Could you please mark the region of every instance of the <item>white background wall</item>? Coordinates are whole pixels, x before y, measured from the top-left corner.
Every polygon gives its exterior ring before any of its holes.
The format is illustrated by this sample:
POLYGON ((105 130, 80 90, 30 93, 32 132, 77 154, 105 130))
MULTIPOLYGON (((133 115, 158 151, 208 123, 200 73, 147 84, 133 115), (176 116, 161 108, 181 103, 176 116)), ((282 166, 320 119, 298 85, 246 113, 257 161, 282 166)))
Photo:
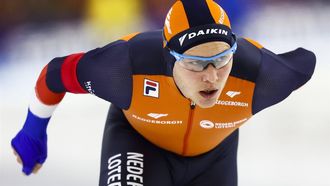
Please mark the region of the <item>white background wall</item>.
MULTIPOLYGON (((328 22, 330 15, 330 7, 321 5, 315 6, 282 6, 270 6, 256 11, 250 19, 245 30, 246 35, 258 41, 267 48, 277 53, 288 51, 301 46, 315 52, 317 59, 317 64, 314 76, 305 86, 295 92, 283 102, 265 110, 257 115, 241 128, 238 160, 239 186, 330 186, 330 121, 329 117, 330 91, 330 67, 329 60, 330 26, 328 22)), ((89 186, 98 184, 99 165, 102 135, 106 114, 109 103, 89 95, 77 95, 67 94, 65 98, 56 111, 48 127, 48 135, 49 157, 41 170, 38 174, 27 177, 22 174, 10 148, 10 141, 22 126, 26 115, 28 103, 37 77, 43 66, 53 57, 90 49, 97 47, 91 45, 90 32, 85 25, 62 25, 53 30, 17 33, 17 37, 12 38, 12 44, 7 65, 0 66, 0 78, 1 82, 0 99, 0 186, 36 185, 89 186)))

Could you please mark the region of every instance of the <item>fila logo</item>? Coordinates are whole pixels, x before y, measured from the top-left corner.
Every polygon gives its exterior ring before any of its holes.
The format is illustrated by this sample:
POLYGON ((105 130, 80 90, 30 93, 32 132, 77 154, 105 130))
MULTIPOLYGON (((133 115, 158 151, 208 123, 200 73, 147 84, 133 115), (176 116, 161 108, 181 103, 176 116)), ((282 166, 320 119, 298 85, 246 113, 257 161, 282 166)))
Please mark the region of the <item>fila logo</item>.
POLYGON ((210 29, 204 29, 200 30, 197 32, 192 32, 188 34, 188 33, 185 34, 179 38, 180 45, 182 46, 188 35, 188 40, 189 40, 196 37, 203 35, 216 34, 222 35, 226 35, 226 36, 228 35, 228 31, 221 29, 216 28, 212 28, 210 29))
POLYGON ((215 124, 212 122, 208 120, 202 120, 200 123, 200 125, 201 127, 206 129, 210 129, 214 128, 215 124))
POLYGON ((225 94, 228 96, 232 98, 233 98, 238 95, 242 93, 241 92, 233 91, 229 91, 225 94))
POLYGON ((158 82, 146 79, 144 79, 144 96, 146 96, 158 98, 159 96, 159 84, 158 82))
POLYGON ((156 119, 163 117, 168 116, 168 114, 163 114, 153 113, 149 113, 148 116, 149 116, 156 119))

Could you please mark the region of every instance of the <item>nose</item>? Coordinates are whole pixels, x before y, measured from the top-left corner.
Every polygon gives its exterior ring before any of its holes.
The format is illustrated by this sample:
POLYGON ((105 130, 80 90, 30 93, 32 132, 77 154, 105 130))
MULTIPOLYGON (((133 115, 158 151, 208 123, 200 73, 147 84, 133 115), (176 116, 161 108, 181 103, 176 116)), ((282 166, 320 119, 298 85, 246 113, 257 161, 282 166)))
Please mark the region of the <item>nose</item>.
POLYGON ((208 64, 208 65, 205 70, 202 71, 203 75, 202 77, 202 81, 207 82, 213 83, 217 81, 219 79, 218 75, 217 70, 212 64, 208 64))

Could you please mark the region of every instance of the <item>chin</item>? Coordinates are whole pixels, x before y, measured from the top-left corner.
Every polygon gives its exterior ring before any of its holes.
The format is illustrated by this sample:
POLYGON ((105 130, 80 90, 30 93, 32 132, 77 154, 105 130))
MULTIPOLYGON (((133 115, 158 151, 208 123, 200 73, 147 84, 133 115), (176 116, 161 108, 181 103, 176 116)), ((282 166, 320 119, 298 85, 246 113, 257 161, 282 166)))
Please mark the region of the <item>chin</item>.
POLYGON ((213 107, 216 103, 216 99, 214 100, 197 100, 195 101, 196 105, 197 105, 202 108, 209 108, 213 107))
POLYGON ((199 104, 195 103, 201 108, 210 108, 214 106, 215 104, 215 102, 211 104, 199 104))
POLYGON ((196 104, 197 105, 202 108, 209 108, 213 107, 216 103, 220 95, 220 93, 218 93, 218 94, 211 98, 205 98, 199 95, 196 96, 195 99, 192 99, 196 104))

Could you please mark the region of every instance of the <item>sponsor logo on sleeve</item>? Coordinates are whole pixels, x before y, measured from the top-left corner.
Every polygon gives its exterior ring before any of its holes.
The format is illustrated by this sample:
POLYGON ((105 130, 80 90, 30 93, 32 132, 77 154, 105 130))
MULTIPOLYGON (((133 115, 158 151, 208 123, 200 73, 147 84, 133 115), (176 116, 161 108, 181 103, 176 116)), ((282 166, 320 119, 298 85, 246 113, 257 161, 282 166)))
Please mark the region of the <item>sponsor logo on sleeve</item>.
POLYGON ((86 81, 88 82, 84 82, 85 87, 89 93, 95 95, 95 92, 93 88, 92 87, 92 82, 90 81, 86 81))

